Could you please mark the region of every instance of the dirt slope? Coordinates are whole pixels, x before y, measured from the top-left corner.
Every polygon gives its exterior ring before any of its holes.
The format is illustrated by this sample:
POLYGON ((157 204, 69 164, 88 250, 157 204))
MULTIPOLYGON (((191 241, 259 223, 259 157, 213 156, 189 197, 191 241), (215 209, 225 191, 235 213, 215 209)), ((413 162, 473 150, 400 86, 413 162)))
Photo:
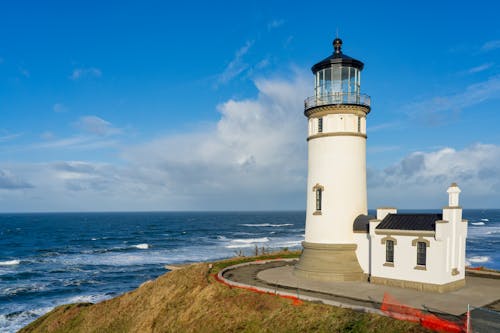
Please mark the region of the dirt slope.
POLYGON ((76 304, 60 306, 24 328, 19 332, 316 332, 427 332, 417 325, 370 314, 366 314, 320 304, 306 302, 299 306, 293 305, 291 300, 283 299, 275 296, 259 294, 243 290, 229 288, 215 281, 212 275, 219 268, 228 264, 227 261, 215 264, 212 270, 207 263, 192 265, 166 274, 153 281, 144 284, 136 290, 97 304, 76 304))

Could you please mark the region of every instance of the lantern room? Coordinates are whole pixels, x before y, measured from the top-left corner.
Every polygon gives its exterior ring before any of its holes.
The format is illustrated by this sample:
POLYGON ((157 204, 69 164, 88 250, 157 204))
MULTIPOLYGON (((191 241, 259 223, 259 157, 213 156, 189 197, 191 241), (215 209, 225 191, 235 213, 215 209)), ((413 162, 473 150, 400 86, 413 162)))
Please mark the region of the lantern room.
POLYGON ((370 106, 370 101, 369 96, 361 94, 360 84, 361 78, 361 72, 364 66, 363 62, 345 55, 342 51, 342 39, 336 38, 333 42, 334 51, 332 55, 314 65, 312 69, 315 79, 314 90, 314 96, 308 98, 305 102, 305 106, 306 110, 312 107, 331 104, 352 104, 370 106))

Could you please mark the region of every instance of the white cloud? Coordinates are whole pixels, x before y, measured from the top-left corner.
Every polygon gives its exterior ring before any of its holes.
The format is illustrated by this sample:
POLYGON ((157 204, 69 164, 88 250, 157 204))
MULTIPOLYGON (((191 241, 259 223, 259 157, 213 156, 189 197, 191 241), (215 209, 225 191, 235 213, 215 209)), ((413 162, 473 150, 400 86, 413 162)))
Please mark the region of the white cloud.
POLYGON ((22 136, 24 134, 22 133, 13 133, 15 134, 10 134, 0 135, 0 143, 5 142, 11 141, 16 139, 22 136))
POLYGON ((268 23, 268 30, 271 30, 282 26, 285 22, 283 19, 274 19, 268 23))
MULTIPOLYGON (((255 81, 260 94, 256 98, 241 100, 230 100, 218 106, 220 120, 210 126, 180 134, 170 135, 147 143, 124 148, 122 154, 124 161, 120 166, 103 163, 93 163, 81 161, 63 161, 55 163, 25 164, 10 165, 37 188, 30 191, 32 198, 23 198, 25 207, 47 210, 93 210, 194 209, 198 210, 217 209, 270 209, 303 208, 305 204, 306 150, 306 120, 303 115, 302 98, 310 89, 308 75, 298 74, 293 80, 263 79, 255 81)), ((74 147, 85 143, 84 139, 72 138, 46 142, 43 146, 54 145, 74 147)), ((4 207, 20 207, 20 202, 11 197, 4 207)))
POLYGON ((30 76, 30 72, 27 69, 23 68, 19 68, 19 72, 22 73, 20 74, 27 78, 31 77, 30 76))
POLYGON ((40 134, 40 138, 44 139, 45 140, 51 140, 55 138, 55 136, 53 132, 49 131, 46 131, 40 134))
POLYGON ((101 136, 106 136, 121 133, 121 130, 115 127, 109 122, 99 117, 92 115, 82 117, 76 122, 76 126, 82 130, 88 133, 101 136))
POLYGON ((33 186, 32 185, 20 179, 9 171, 0 169, 0 190, 13 190, 30 188, 33 186))
POLYGON ((429 125, 440 125, 444 120, 449 119, 450 114, 456 114, 462 110, 481 103, 488 100, 500 99, 500 75, 496 75, 491 77, 485 81, 479 82, 465 87, 462 91, 455 94, 434 97, 423 102, 411 103, 406 108, 410 116, 420 120, 429 125))
POLYGON ((481 51, 485 52, 500 48, 500 40, 491 40, 493 41, 489 41, 483 44, 481 48, 481 51))
POLYGON ((70 79, 75 80, 86 77, 91 77, 98 78, 102 76, 102 72, 100 69, 93 67, 89 67, 91 68, 75 68, 70 76, 70 79))
POLYGON ((118 146, 118 140, 108 140, 110 139, 103 140, 90 136, 76 136, 64 138, 53 140, 54 136, 51 132, 42 133, 42 138, 48 141, 44 142, 38 143, 25 148, 28 150, 39 149, 56 149, 61 150, 61 149, 84 150, 94 150, 107 148, 114 147, 118 146))
POLYGON ((67 111, 67 107, 64 104, 60 103, 55 103, 53 107, 53 111, 57 113, 65 112, 67 111))
POLYGON ((465 208, 469 204, 475 207, 485 208, 496 207, 500 196, 500 146, 488 144, 475 144, 458 151, 449 147, 430 152, 415 152, 407 156, 395 164, 383 170, 370 169, 368 173, 369 183, 369 193, 372 200, 369 205, 397 205, 403 208, 438 208, 447 204, 446 188, 453 182, 457 182, 462 189, 465 200, 465 208))
POLYGON ((217 84, 224 84, 230 81, 239 75, 247 69, 249 65, 243 61, 243 58, 248 52, 255 42, 251 41, 247 41, 244 46, 237 50, 234 57, 221 74, 219 74, 217 80, 217 84))
MULTIPOLYGON (((205 200, 219 198, 215 205, 220 208, 228 208, 224 203, 238 203, 238 207, 252 207, 249 198, 257 201, 274 196, 277 192, 283 194, 302 190, 305 174, 305 121, 302 108, 302 98, 309 89, 309 80, 305 79, 305 75, 298 75, 293 81, 271 80, 259 80, 255 82, 260 94, 257 98, 238 101, 230 100, 218 107, 222 117, 213 128, 167 137, 146 144, 129 148, 124 153, 124 157, 150 182, 161 180, 165 187, 196 200, 200 205, 205 200)), ((277 196, 273 201, 281 201, 277 196)), ((269 202, 267 208, 272 208, 269 202)))
POLYGON ((473 74, 477 73, 482 72, 492 67, 495 64, 490 62, 491 63, 487 63, 471 68, 468 70, 467 71, 468 74, 473 74))
MULTIPOLYGON (((185 210, 304 209, 307 170, 306 133, 307 122, 303 114, 303 97, 310 94, 310 74, 297 72, 292 79, 261 79, 254 81, 259 92, 257 97, 241 100, 229 100, 219 105, 220 119, 212 124, 179 134, 165 136, 149 142, 128 147, 118 146, 123 160, 116 164, 79 161, 66 161, 39 163, 0 164, 0 170, 15 170, 16 175, 4 174, 4 187, 26 188, 22 196, 19 191, 0 191, 1 209, 11 210, 185 210)), ((497 207, 500 196, 500 145, 476 144, 461 150, 441 148, 428 152, 416 152, 408 155, 395 164, 384 169, 368 168, 368 181, 369 207, 394 204, 400 208, 432 208, 446 205, 446 187, 455 180, 462 187, 463 207, 497 207)), ((43 142, 39 147, 67 148, 99 146, 110 142, 101 136, 92 135, 43 142)), ((93 116, 89 132, 104 135, 112 125, 103 119, 93 116)), ((372 147, 376 150, 398 149, 398 146, 372 147)))

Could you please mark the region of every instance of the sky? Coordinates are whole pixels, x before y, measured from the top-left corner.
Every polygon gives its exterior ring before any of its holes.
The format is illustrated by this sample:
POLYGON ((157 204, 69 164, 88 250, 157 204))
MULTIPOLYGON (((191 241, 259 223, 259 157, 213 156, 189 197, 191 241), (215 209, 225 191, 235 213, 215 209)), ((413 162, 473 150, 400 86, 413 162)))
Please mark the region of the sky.
POLYGON ((364 62, 360 91, 371 96, 372 108, 367 118, 368 207, 391 206, 409 209, 439 208, 447 204, 446 188, 454 181, 462 188, 461 205, 465 208, 500 208, 500 46, 499 1, 421 1, 408 3, 399 1, 356 2, 312 1, 188 1, 22 1, 0 2, 0 212, 198 210, 305 210, 307 167, 306 119, 303 114, 303 100, 314 93, 311 66, 333 53, 332 42, 338 32, 345 53, 364 62))

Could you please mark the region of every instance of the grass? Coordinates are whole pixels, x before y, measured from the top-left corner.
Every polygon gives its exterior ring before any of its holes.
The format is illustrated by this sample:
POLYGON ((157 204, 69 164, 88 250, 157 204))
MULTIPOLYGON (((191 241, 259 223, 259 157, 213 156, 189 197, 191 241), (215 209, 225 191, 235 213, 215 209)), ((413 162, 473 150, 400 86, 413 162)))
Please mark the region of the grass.
POLYGON ((212 275, 227 266, 259 259, 286 258, 298 257, 299 253, 289 251, 254 257, 239 257, 210 264, 206 263, 194 264, 168 273, 132 291, 115 298, 96 304, 84 303, 60 306, 24 328, 19 332, 354 332, 427 332, 418 325, 372 314, 367 314, 321 304, 305 302, 299 306, 293 305, 292 301, 271 295, 255 293, 237 288, 230 288, 215 281, 212 275))

